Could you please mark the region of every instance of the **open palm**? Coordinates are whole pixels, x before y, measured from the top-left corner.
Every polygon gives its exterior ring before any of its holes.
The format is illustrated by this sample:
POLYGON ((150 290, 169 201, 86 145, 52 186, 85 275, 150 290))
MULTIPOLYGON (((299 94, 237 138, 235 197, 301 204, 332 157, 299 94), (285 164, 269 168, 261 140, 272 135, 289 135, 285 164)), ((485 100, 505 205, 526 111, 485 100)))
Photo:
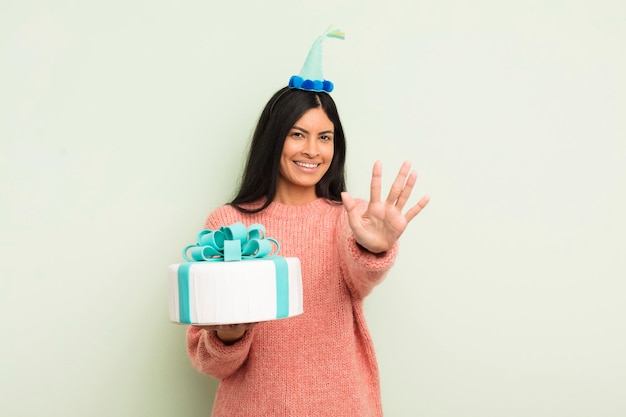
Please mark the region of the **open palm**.
POLYGON ((411 165, 407 160, 403 163, 397 176, 392 185, 386 200, 381 201, 382 181, 382 163, 378 160, 373 167, 370 191, 370 200, 365 211, 361 213, 357 208, 355 200, 346 192, 342 193, 342 199, 344 206, 348 213, 348 221, 357 242, 371 253, 379 253, 384 252, 391 248, 406 228, 408 224, 429 202, 429 196, 422 197, 417 204, 403 214, 403 210, 410 196, 417 179, 416 171, 410 171, 411 165))

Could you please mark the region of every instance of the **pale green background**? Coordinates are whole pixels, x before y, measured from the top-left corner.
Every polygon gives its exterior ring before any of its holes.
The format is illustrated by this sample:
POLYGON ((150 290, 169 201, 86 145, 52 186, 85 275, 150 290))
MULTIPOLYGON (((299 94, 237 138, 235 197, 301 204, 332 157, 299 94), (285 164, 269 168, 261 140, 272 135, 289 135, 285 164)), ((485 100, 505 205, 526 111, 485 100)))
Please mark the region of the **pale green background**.
POLYGON ((185 353, 184 328, 167 322, 166 268, 201 227, 207 213, 232 197, 254 122, 267 98, 299 70, 312 40, 332 22, 348 32, 346 41, 325 41, 325 74, 338 86, 334 93, 349 139, 348 180, 353 195, 367 197, 371 164, 383 160, 386 187, 403 159, 411 159, 420 175, 417 194, 429 193, 433 201, 406 231, 395 269, 367 301, 367 313, 379 359, 386 416, 469 417, 623 417, 626 413, 626 96, 626 3, 622 0, 574 1, 412 1, 151 1, 2 1, 0 8, 0 188, 1 194, 0 331, 0 415, 8 417, 61 416, 208 416, 216 383, 192 370, 185 353))

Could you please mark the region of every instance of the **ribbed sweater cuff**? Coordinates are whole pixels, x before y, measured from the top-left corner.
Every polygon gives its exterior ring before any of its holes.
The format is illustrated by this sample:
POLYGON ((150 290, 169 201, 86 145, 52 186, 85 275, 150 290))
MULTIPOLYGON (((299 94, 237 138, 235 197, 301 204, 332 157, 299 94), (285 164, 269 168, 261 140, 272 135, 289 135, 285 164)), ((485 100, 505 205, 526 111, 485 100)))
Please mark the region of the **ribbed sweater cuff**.
POLYGON ((388 270, 393 264, 397 255, 399 245, 397 241, 394 244, 389 250, 381 253, 375 254, 369 251, 357 243, 354 236, 350 231, 350 235, 346 238, 348 246, 348 252, 356 265, 365 270, 375 271, 388 270))

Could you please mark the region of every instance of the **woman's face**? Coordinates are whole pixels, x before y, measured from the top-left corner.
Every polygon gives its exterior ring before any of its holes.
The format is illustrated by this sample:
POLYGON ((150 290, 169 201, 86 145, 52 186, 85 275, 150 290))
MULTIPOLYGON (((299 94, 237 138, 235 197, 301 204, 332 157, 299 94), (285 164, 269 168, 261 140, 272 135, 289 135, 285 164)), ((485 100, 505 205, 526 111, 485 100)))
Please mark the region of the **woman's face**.
POLYGON ((315 190, 316 185, 328 170, 332 161, 334 152, 334 125, 322 108, 314 108, 307 111, 291 128, 285 140, 280 161, 279 176, 277 188, 276 201, 288 204, 294 204, 308 202, 317 198, 315 190))

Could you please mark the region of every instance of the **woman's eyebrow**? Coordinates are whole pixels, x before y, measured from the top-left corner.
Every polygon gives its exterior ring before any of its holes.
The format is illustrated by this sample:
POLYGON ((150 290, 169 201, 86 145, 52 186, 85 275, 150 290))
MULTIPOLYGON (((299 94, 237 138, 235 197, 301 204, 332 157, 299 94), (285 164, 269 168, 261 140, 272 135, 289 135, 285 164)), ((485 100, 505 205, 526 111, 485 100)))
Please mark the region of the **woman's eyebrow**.
MULTIPOLYGON (((303 128, 295 125, 292 128, 300 131, 306 134, 309 134, 310 132, 303 128)), ((334 136, 334 131, 332 130, 326 130, 318 133, 321 134, 333 134, 334 136)))
POLYGON ((295 125, 291 128, 294 129, 295 129, 307 134, 310 133, 307 130, 298 126, 295 125))

